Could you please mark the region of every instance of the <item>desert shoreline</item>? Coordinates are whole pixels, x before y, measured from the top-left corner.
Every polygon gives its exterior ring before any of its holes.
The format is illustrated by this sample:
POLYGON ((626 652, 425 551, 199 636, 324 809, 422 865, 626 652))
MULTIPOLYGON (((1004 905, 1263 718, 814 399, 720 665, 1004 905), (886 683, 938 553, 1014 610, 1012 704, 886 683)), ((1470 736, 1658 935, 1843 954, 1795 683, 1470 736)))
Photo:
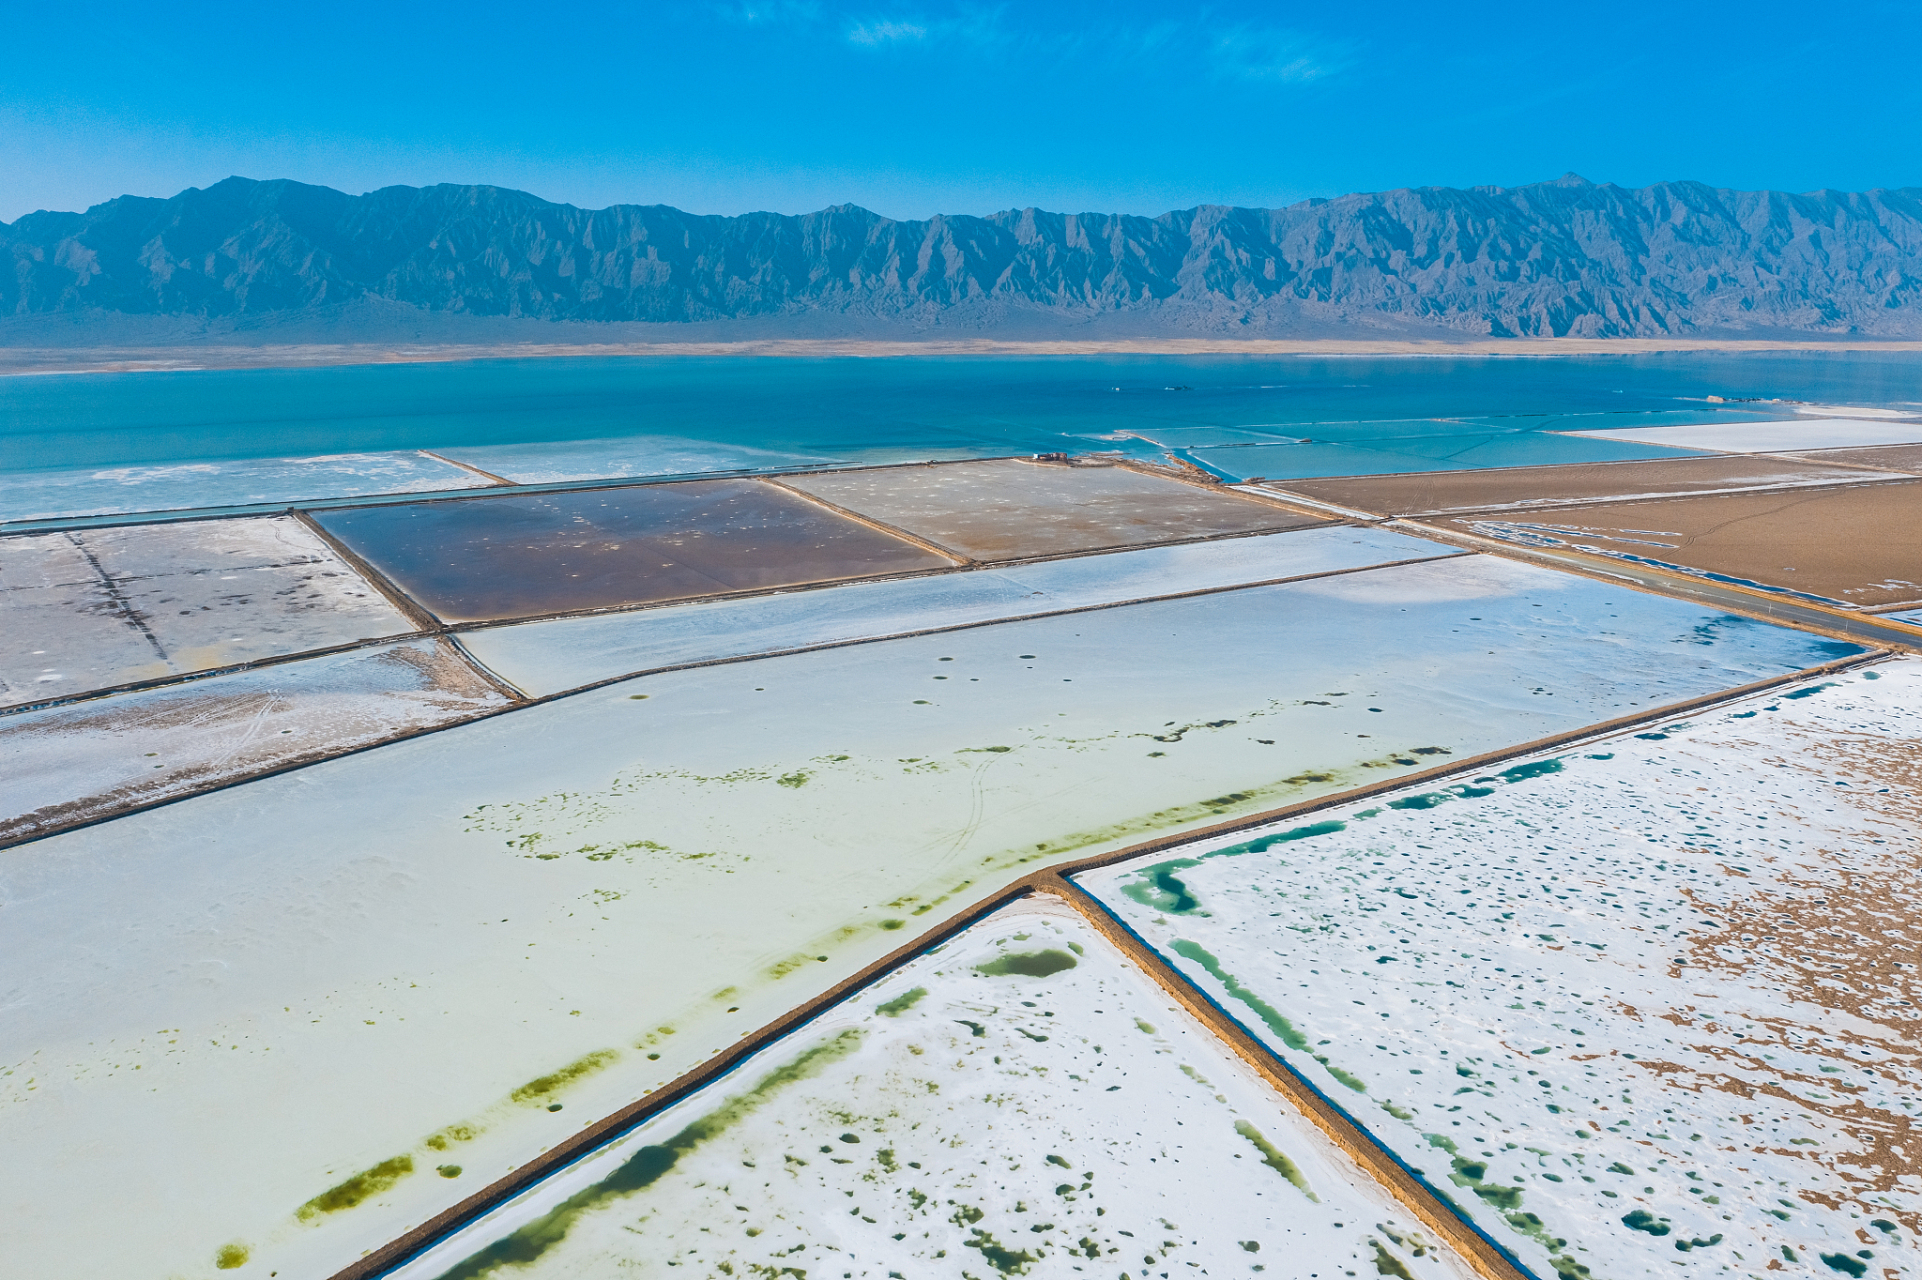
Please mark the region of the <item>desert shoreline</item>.
POLYGON ((507 359, 728 357, 745 358, 867 358, 1103 356, 1399 357, 1403 358, 1620 356, 1709 353, 1922 354, 1922 340, 1528 339, 1425 340, 1144 338, 1115 340, 1011 340, 980 338, 931 340, 785 339, 627 343, 520 343, 474 344, 322 343, 220 346, 0 347, 0 377, 92 373, 170 372, 452 362, 507 359))

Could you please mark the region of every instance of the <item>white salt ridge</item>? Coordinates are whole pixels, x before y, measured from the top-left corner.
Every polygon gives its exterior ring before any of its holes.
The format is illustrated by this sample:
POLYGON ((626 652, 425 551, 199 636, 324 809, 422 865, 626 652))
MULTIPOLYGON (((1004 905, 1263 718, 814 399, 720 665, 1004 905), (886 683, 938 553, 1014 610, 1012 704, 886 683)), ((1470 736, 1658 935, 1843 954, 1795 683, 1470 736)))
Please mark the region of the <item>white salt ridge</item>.
POLYGON ((464 469, 417 451, 287 458, 247 459, 95 469, 0 473, 0 522, 199 509, 363 496, 493 487, 491 482, 464 469))
POLYGON ((1828 417, 1788 421, 1722 422, 1649 428, 1562 432, 1569 435, 1688 449, 1732 453, 1763 453, 1922 443, 1922 420, 1895 422, 1853 417, 1828 417))
POLYGON ((1922 662, 1911 658, 1565 752, 1555 773, 1528 764, 1410 796, 1328 810, 1261 851, 1244 837, 1194 845, 1183 858, 1104 869, 1080 878, 1143 937, 1539 1272, 1616 1278, 1698 1272, 1915 1275, 1922 1195, 1916 1179, 1919 920, 1910 908, 1922 859, 1922 662))
POLYGON ((1455 553, 1453 548, 1374 529, 1339 528, 1310 530, 1057 560, 1001 570, 981 570, 614 614, 526 623, 468 633, 463 641, 489 668, 532 696, 543 696, 640 671, 1105 605, 1455 553))
POLYGON ((120 1275, 200 1271, 224 1241, 273 1237, 308 1199, 402 1155, 428 1169, 424 1138, 448 1125, 473 1126, 462 1182, 412 1176, 379 1201, 321 1217, 249 1269, 327 1275, 558 1140, 673 1078, 940 920, 1040 866, 1320 795, 1853 652, 1848 646, 1512 562, 1478 556, 646 676, 37 841, 4 861, 0 1002, 9 1018, 0 1107, 0 1251, 33 1274, 120 1275), (621 1056, 560 1090, 558 1114, 513 1102, 513 1091, 606 1048, 621 1056), (116 1186, 116 1231, 97 1231, 99 1186, 116 1186))
POLYGON ((1006 1273, 1059 1278, 1197 1269, 1214 1276, 1373 1274, 1384 1257, 1418 1280, 1470 1280, 1475 1274, 1200 1025, 1193 1022, 1059 899, 1031 899, 1001 911, 619 1140, 559 1173, 390 1274, 398 1280, 689 1275, 777 1274, 784 1268, 880 1280, 890 1275, 1006 1273), (670 1169, 627 1194, 606 1182, 623 1164, 657 1162, 663 1149, 679 1152, 670 1169), (979 972, 1011 956, 1042 956, 1067 967, 1037 978, 979 972), (498 1264, 488 1248, 528 1247, 536 1236, 555 1240, 527 1263, 498 1264))
POLYGON ((672 475, 687 475, 744 470, 765 470, 837 463, 834 457, 667 436, 653 435, 594 440, 448 448, 437 451, 443 456, 519 484, 535 484, 672 475))
POLYGON ((0 539, 0 708, 409 632, 415 626, 310 530, 292 517, 278 516, 19 535, 0 539))

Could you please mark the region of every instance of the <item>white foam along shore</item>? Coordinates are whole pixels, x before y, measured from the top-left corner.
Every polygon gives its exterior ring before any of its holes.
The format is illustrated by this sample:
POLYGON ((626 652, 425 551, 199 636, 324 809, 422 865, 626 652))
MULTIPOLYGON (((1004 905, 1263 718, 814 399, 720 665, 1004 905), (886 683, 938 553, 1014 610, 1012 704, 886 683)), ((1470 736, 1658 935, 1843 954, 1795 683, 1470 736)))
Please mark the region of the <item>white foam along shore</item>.
POLYGON ((1180 857, 1089 872, 1080 881, 1256 1034, 1543 1275, 1671 1276, 1675 1269, 1820 1275, 1914 1274, 1922 1205, 1917 1186, 1917 922, 1908 908, 1922 856, 1916 741, 1922 737, 1922 660, 1902 659, 1618 736, 1451 785, 1323 811, 1313 821, 1191 847, 1180 857))
POLYGON ((0 521, 17 522, 119 514, 193 510, 392 494, 466 490, 490 487, 495 482, 428 454, 409 451, 256 459, 235 459, 132 466, 0 473, 0 521))
POLYGON ((8 1256, 41 1273, 197 1271, 224 1240, 274 1237, 310 1202, 392 1160, 429 1170, 434 1134, 470 1131, 460 1183, 413 1175, 379 1197, 318 1213, 287 1241, 283 1271, 321 1274, 396 1236, 595 1117, 611 1113, 1028 869, 1310 797, 1823 661, 1848 647, 1521 565, 1473 557, 654 675, 223 790, 14 849, 3 867, 9 926, 0 942, 10 1052, 0 1075, 0 1191, 19 1209, 0 1229, 8 1256), (115 1232, 90 1230, 101 1183, 120 1187, 115 1232), (562 1113, 516 1100, 538 1081, 562 1113))

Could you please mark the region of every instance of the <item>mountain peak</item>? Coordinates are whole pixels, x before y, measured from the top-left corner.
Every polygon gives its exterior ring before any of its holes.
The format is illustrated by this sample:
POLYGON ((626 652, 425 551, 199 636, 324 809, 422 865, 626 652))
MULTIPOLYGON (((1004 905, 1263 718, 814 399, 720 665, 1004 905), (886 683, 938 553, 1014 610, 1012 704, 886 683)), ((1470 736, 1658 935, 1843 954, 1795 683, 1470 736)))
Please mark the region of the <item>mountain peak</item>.
POLYGON ((250 316, 325 316, 363 301, 472 318, 673 323, 749 320, 770 334, 830 329, 983 331, 1323 335, 1353 327, 1434 335, 1670 337, 1682 332, 1823 332, 1922 337, 1922 212, 1913 192, 1736 192, 1672 182, 1638 190, 1609 186, 1607 206, 1561 194, 1595 185, 1571 172, 1552 182, 1508 189, 1428 187, 1306 201, 1280 210, 1203 205, 1150 218, 1019 210, 896 221, 849 203, 811 214, 692 215, 664 205, 584 209, 490 186, 390 187, 358 197, 282 179, 264 183, 236 177, 165 200, 124 197, 78 214, 33 214, 0 229, 0 315, 110 312, 237 323, 250 316), (1764 223, 1800 229, 1779 238, 1752 235, 1764 223))

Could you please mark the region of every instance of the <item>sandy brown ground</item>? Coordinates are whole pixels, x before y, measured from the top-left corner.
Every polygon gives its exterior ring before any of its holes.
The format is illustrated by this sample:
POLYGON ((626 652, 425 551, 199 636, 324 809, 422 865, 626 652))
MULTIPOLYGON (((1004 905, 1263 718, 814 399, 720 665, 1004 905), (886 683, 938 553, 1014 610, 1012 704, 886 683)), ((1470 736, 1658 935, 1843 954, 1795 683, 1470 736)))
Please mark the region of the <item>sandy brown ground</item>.
POLYGON ((1880 468, 1892 471, 1922 474, 1922 445, 1899 445, 1861 448, 1798 452, 1794 457, 1848 466, 1880 468))
POLYGON ((1887 472, 1768 457, 1717 455, 1636 461, 1267 482, 1260 487, 1370 513, 1389 515, 1433 514, 1553 506, 1572 502, 1674 496, 1738 489, 1841 484, 1891 479, 1887 472))
POLYGON ((1810 594, 1841 603, 1870 607, 1922 600, 1922 481, 1897 481, 1839 489, 1726 494, 1507 513, 1508 518, 1457 516, 1437 522, 1440 527, 1527 543, 1584 548, 1634 556, 1810 594))
POLYGON ((0 347, 0 375, 72 372, 116 372, 434 362, 487 359, 593 356, 926 357, 956 355, 1026 355, 1501 356, 1632 355, 1683 352, 1826 352, 1865 351, 1922 353, 1922 341, 1734 341, 1699 339, 1506 339, 1409 341, 1364 339, 1256 340, 1157 338, 1100 341, 979 339, 892 341, 853 339, 810 339, 607 344, 417 344, 369 343, 77 348, 0 347))

